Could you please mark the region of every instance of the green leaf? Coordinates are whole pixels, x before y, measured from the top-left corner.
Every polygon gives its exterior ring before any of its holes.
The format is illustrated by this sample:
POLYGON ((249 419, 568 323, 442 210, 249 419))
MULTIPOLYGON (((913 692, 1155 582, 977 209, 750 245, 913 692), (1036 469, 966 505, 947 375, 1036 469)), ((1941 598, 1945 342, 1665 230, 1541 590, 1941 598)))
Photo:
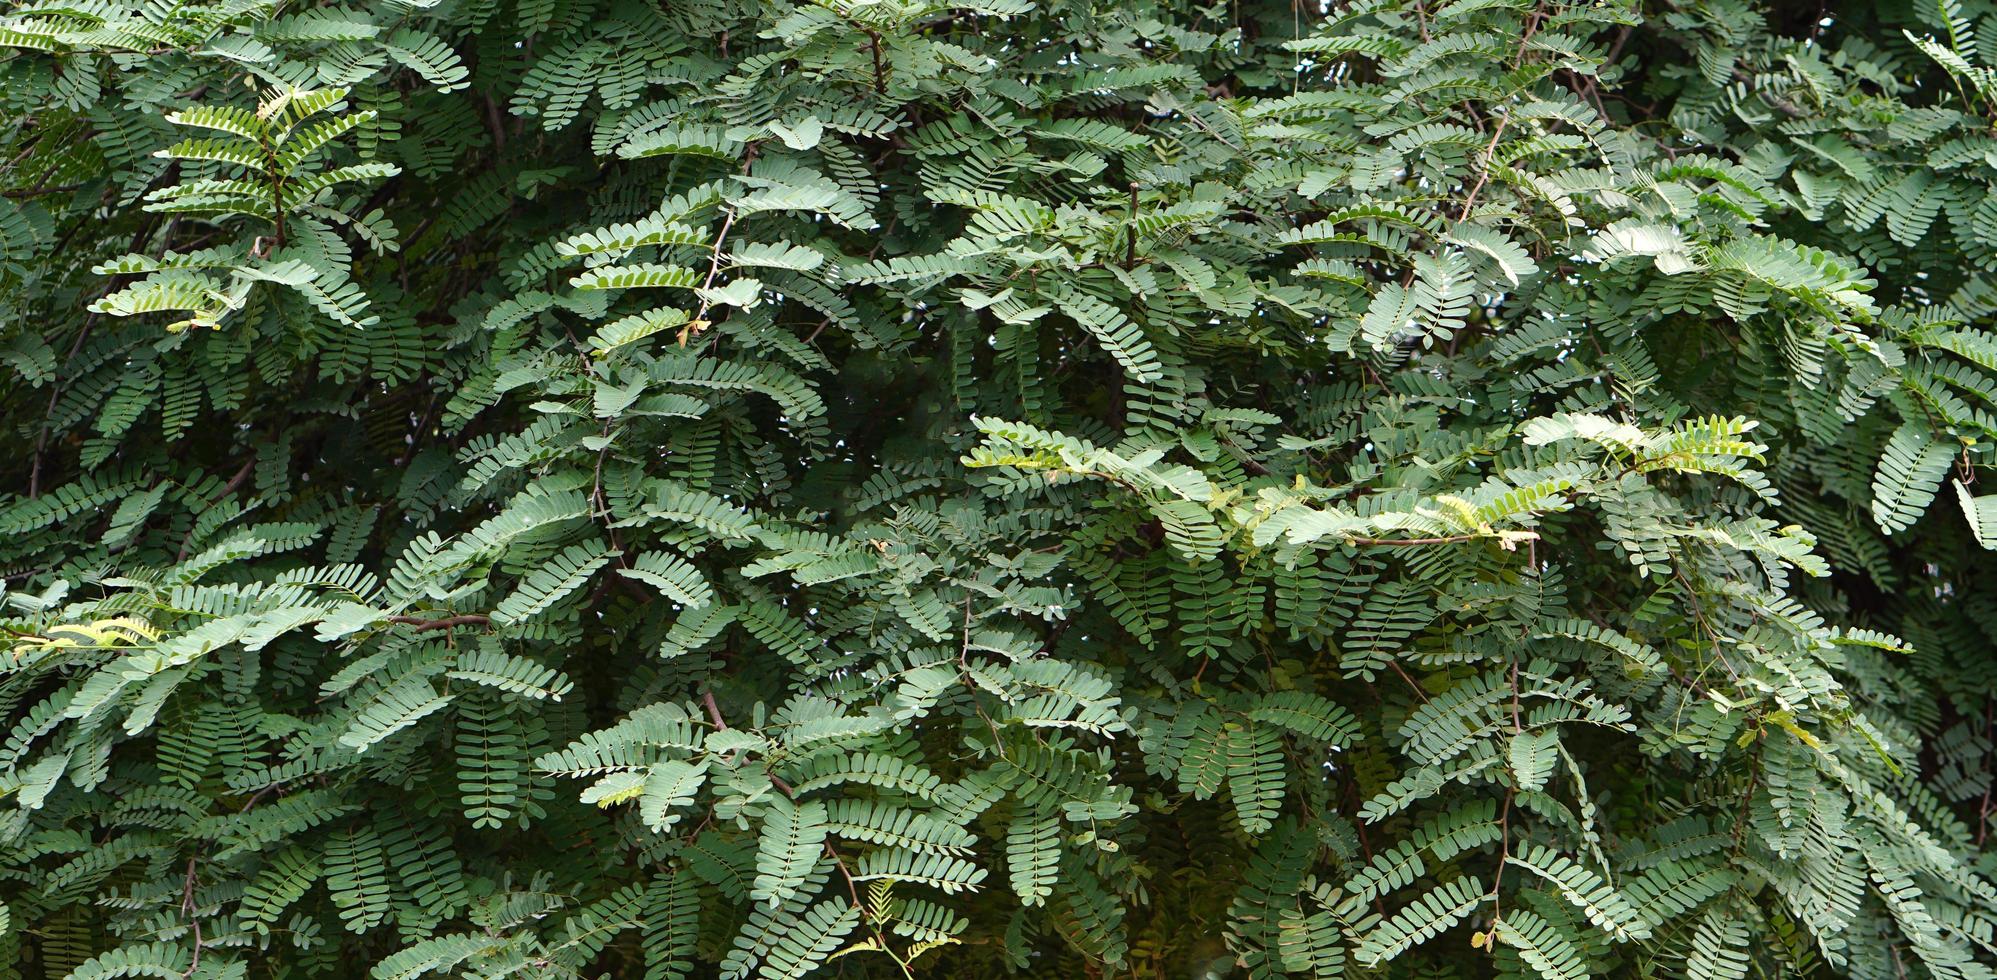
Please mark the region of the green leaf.
POLYGON ((753 900, 775 906, 785 903, 804 886, 805 879, 817 865, 828 834, 826 804, 814 801, 795 804, 782 795, 770 798, 758 838, 755 881, 749 895, 753 900))

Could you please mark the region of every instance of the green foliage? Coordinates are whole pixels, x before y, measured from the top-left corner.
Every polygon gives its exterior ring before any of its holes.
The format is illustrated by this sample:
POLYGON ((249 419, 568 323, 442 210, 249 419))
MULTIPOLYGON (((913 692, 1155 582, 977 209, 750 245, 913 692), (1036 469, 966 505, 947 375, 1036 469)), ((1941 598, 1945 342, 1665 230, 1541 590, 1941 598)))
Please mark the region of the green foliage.
POLYGON ((91 2, 0 6, 0 397, 14 438, 0 503, 0 977, 1245 977, 1992 977, 1996 964, 1997 493, 1997 9, 1987 0, 1845 4, 1367 0, 1329 4, 413 0, 352 4, 91 2))

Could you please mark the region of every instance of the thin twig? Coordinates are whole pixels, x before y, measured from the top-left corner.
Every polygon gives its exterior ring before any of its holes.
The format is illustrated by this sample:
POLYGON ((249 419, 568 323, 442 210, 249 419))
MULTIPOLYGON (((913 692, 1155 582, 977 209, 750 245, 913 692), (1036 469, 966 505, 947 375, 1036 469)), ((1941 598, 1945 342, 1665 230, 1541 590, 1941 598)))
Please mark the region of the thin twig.
POLYGON ((1429 698, 1425 691, 1405 670, 1396 660, 1388 659, 1388 664, 1395 672, 1424 703, 1428 702, 1429 698))
MULTIPOLYGON (((1979 810, 1976 843, 1980 851, 1988 836, 1989 820, 1992 810, 1992 789, 1997 786, 1997 778, 1993 778, 1991 783, 1986 785, 1979 810)), ((1997 728, 1993 728, 1993 715, 1997 715, 1997 698, 1986 704, 1984 715, 1985 725, 1984 737, 1987 741, 1997 734, 1997 728)), ((1986 758, 1986 771, 1990 766, 1990 761, 1986 758)))
POLYGON ((204 941, 196 909, 195 893, 197 861, 197 857, 189 857, 187 864, 183 890, 182 909, 188 917, 194 940, 191 963, 183 977, 192 977, 199 968, 204 941))
POLYGON ((700 304, 694 316, 680 329, 679 346, 685 347, 690 336, 698 333, 708 325, 707 317, 712 305, 710 291, 718 273, 723 254, 723 248, 736 216, 734 209, 725 209, 724 220, 717 236, 711 247, 712 255, 709 269, 699 290, 700 304))
MULTIPOLYGON (((234 494, 247 480, 254 468, 255 456, 251 455, 217 493, 209 499, 208 506, 211 507, 234 494)), ((190 551, 194 538, 194 529, 191 528, 178 553, 176 561, 184 561, 190 551)))
MULTIPOLYGON (((41 466, 49 434, 49 422, 53 416, 63 390, 62 380, 59 376, 52 384, 47 408, 37 439, 31 471, 29 497, 39 497, 41 466)), ((67 370, 81 350, 99 316, 92 312, 85 319, 64 360, 63 371, 67 370)), ((111 286, 107 287, 107 293, 115 289, 118 280, 114 276, 111 286)))
POLYGON ((16 199, 29 198, 51 194, 63 193, 75 191, 85 186, 81 183, 72 183, 67 185, 51 186, 42 186, 21 190, 11 190, 0 192, 0 196, 16 199))
POLYGON ((464 625, 488 625, 491 621, 489 616, 481 614, 463 614, 439 619, 427 619, 420 617, 404 615, 387 616, 386 621, 393 624, 413 626, 413 631, 419 633, 449 629, 464 625))
POLYGON ((874 87, 877 95, 885 95, 885 78, 882 60, 880 38, 879 32, 867 27, 866 32, 870 40, 873 67, 874 87))
MULTIPOLYGON (((837 848, 828 840, 823 843, 823 852, 834 860, 835 865, 846 885, 855 908, 873 933, 881 951, 891 956, 907 973, 907 967, 888 947, 886 940, 873 916, 869 915, 867 907, 861 898, 857 886, 857 882, 837 848)), ((767 773, 770 783, 788 798, 794 800, 796 795, 795 788, 774 773, 767 773)), ((710 694, 704 696, 712 717, 720 728, 726 729, 710 694)))
POLYGON ((1502 136, 1509 122, 1509 115, 1501 116, 1490 140, 1478 157, 1478 176, 1465 199, 1456 220, 1460 222, 1466 219, 1473 207, 1478 195, 1488 180, 1490 168, 1490 162, 1497 143, 1502 136))
POLYGON ((1460 534, 1451 536, 1416 538, 1381 538, 1353 536, 1344 539, 1351 544, 1365 546, 1419 546, 1448 544, 1490 539, 1493 535, 1485 534, 1460 534))
MULTIPOLYGON (((1505 869, 1509 862, 1509 816, 1511 811, 1516 788, 1511 786, 1507 790, 1500 818, 1501 832, 1501 850, 1500 859, 1495 872, 1491 895, 1493 902, 1493 909, 1491 930, 1494 934, 1502 915, 1502 895, 1501 890, 1505 869)), ((1487 949, 1494 948, 1495 943, 1487 941, 1486 945, 1487 949)))
POLYGON ((1130 182, 1129 187, 1129 226, 1127 230, 1126 248, 1124 260, 1124 267, 1127 271, 1134 267, 1137 230, 1138 195, 1139 189, 1137 182, 1130 182))
POLYGON ((256 457, 252 456, 241 465, 215 496, 211 498, 211 504, 219 501, 230 496, 244 484, 253 471, 256 457))

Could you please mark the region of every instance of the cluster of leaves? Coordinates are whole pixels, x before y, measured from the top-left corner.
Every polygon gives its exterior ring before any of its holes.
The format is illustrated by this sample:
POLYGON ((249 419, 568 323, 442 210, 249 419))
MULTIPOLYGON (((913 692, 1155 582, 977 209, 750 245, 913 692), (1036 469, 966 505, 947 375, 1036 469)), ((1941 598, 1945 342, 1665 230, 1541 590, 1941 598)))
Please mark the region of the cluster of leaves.
POLYGON ((1988 0, 1876 4, 1499 0, 1184 3, 952 0, 382 0, 357 4, 88 0, 0 8, 0 403, 17 448, 0 467, 0 977, 960 977, 1997 977, 1997 729, 1997 496, 1978 491, 1997 453, 1997 11, 1988 0))

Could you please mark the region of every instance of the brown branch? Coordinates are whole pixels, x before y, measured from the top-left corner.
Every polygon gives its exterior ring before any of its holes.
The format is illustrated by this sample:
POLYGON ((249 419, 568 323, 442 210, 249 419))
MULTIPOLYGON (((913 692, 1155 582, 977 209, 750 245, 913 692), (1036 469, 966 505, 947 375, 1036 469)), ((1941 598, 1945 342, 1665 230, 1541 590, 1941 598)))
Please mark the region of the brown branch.
MULTIPOLYGON (((1989 830, 1989 819, 1992 812, 1992 790, 1997 787, 1997 778, 1986 786, 1979 809, 1978 818, 1978 828, 1975 840, 1980 851, 1987 839, 1989 830)), ((1997 714, 1997 699, 1986 704, 1984 715, 1986 740, 1997 734, 1997 728, 1993 728, 1993 716, 1997 714)), ((1986 771, 1990 766, 1988 759, 1986 759, 1986 771)))
MULTIPOLYGON (((886 937, 882 935, 877 924, 868 914, 857 888, 857 882, 839 852, 828 839, 823 845, 824 853, 833 859, 836 867, 844 880, 855 908, 873 933, 883 951, 887 951, 886 937)), ((701 700, 712 722, 718 730, 729 730, 711 690, 702 692, 701 700)), ((766 775, 772 786, 792 800, 796 800, 796 791, 794 787, 775 773, 766 771, 766 775)))
POLYGON ((81 183, 72 183, 67 185, 51 186, 40 186, 23 190, 11 190, 0 192, 0 196, 16 199, 29 198, 51 194, 63 193, 75 191, 85 186, 81 183))
MULTIPOLYGON (((1491 894, 1493 905, 1491 932, 1493 936, 1502 917, 1502 886, 1505 870, 1510 860, 1510 841, 1509 818, 1517 788, 1508 786, 1500 819, 1501 851, 1495 872, 1491 894)), ((1494 950, 1496 942, 1487 940, 1486 945, 1487 950, 1494 950)))
POLYGON ((1453 536, 1402 539, 1363 537, 1346 537, 1347 543, 1364 546, 1413 546, 1436 545, 1469 542, 1493 537, 1487 534, 1462 534, 1453 536))
POLYGON ((421 445, 421 437, 424 431, 428 429, 434 420, 439 404, 439 396, 433 392, 432 396, 408 437, 409 446, 394 464, 397 469, 406 467, 412 462, 421 445))
MULTIPOLYGON (((253 471, 256 459, 253 454, 239 468, 217 493, 210 498, 207 506, 211 507, 229 497, 245 483, 253 471)), ((176 558, 176 562, 185 560, 191 548, 194 538, 194 529, 190 528, 188 535, 184 540, 176 558)))
POLYGON ((189 857, 187 864, 183 890, 182 909, 188 917, 194 942, 190 967, 182 977, 191 977, 198 971, 204 942, 197 912, 198 908, 195 897, 197 862, 197 858, 189 857))
POLYGON ((1424 689, 1405 670, 1397 661, 1390 658, 1386 661, 1394 671, 1421 700, 1425 703, 1430 700, 1424 689))
POLYGON ((1621 29, 1605 55, 1603 62, 1604 67, 1611 67, 1615 64, 1632 33, 1633 25, 1625 25, 1621 29))
POLYGON ((412 626, 417 633, 448 629, 463 625, 488 625, 491 621, 490 616, 479 614, 462 614, 439 619, 425 619, 421 617, 402 615, 390 616, 385 620, 389 623, 412 626))
POLYGON ((1478 157, 1478 176, 1466 197, 1456 220, 1460 223, 1468 217, 1480 192, 1487 182, 1490 171, 1490 164, 1496 145, 1502 136, 1509 122, 1509 115, 1501 116, 1490 140, 1478 157))
POLYGON ((1538 28, 1545 13, 1543 4, 1536 4, 1532 12, 1528 15, 1518 48, 1512 60, 1512 67, 1515 68, 1523 64, 1527 47, 1538 28))
POLYGON ((246 813, 255 807, 264 797, 277 789, 282 784, 274 782, 259 789, 251 795, 240 809, 238 813, 246 813))
MULTIPOLYGON (((878 924, 867 913, 867 908, 858 891, 857 882, 840 853, 828 839, 823 845, 823 852, 834 860, 835 865, 846 885, 855 909, 874 934, 884 952, 888 951, 885 936, 881 934, 878 924)), ((795 788, 773 773, 767 773, 768 778, 774 787, 783 793, 786 797, 794 800, 796 796, 795 788)), ((711 692, 702 695, 718 727, 727 729, 713 703, 711 692)))
POLYGON ((504 151, 506 143, 506 135, 503 121, 497 106, 490 96, 486 95, 483 100, 488 128, 493 135, 495 156, 504 151))
POLYGON ((1138 196, 1139 188, 1137 182, 1130 182, 1129 187, 1129 226, 1127 230, 1126 247, 1124 261, 1124 267, 1127 271, 1134 267, 1137 227, 1138 196))
MULTIPOLYGON (((49 424, 64 389, 62 377, 57 377, 52 383, 48 402, 37 438, 31 468, 29 497, 39 497, 43 456, 50 435, 49 424)), ((62 370, 66 371, 81 351, 99 317, 98 313, 92 312, 87 315, 63 362, 62 370)), ((127 248, 127 252, 140 252, 160 223, 156 216, 143 222, 127 248)), ((109 277, 98 298, 114 293, 126 283, 130 277, 124 274, 109 277)), ((84 227, 83 223, 78 223, 77 228, 84 227)))
POLYGON ((867 27, 866 32, 869 37, 872 57, 875 93, 879 95, 885 95, 885 80, 881 55, 880 36, 876 30, 867 27))
POLYGON ((255 459, 254 454, 250 459, 246 460, 211 500, 212 504, 230 496, 244 484, 254 470, 255 459))
MULTIPOLYGON (((709 293, 718 274, 726 242, 737 213, 732 207, 723 210, 723 221, 716 238, 711 247, 711 262, 699 291, 701 301, 695 314, 680 330, 678 340, 680 346, 685 347, 690 336, 697 334, 708 326, 707 317, 713 303, 709 293)), ((749 155, 742 167, 744 174, 748 171, 754 148, 752 143, 749 155)), ((602 450, 607 453, 609 446, 602 450)))
MULTIPOLYGON (((31 155, 43 136, 48 130, 44 128, 30 135, 22 145, 20 152, 12 159, 8 163, 4 169, 0 169, 0 175, 10 174, 23 161, 31 155)), ((29 120, 25 126, 34 127, 34 120, 29 120)))
POLYGON ((1744 833, 1750 824, 1752 801, 1759 786, 1760 748, 1757 744, 1755 753, 1751 759, 1750 777, 1744 794, 1741 799, 1740 807, 1732 834, 1732 846, 1737 855, 1742 847, 1745 838, 1744 833))
MULTIPOLYGON (((39 497, 41 471, 44 451, 50 434, 49 421, 53 415, 63 391, 62 379, 58 377, 52 384, 48 404, 37 439, 31 468, 29 497, 39 497)), ((66 370, 80 352, 98 318, 98 314, 92 312, 85 319, 64 360, 63 369, 66 370)), ((105 295, 115 290, 119 283, 118 277, 113 277, 106 289, 105 295)), ((135 239, 135 247, 130 251, 137 251, 138 239, 135 239)))

